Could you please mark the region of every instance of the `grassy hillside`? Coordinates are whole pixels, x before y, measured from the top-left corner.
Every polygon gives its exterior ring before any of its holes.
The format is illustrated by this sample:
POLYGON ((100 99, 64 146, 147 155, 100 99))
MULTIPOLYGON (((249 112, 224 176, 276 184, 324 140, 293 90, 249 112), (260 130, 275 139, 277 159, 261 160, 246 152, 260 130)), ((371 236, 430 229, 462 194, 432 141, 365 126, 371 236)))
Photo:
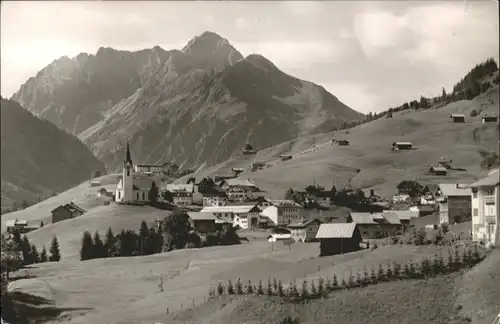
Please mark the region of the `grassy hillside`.
MULTIPOLYGON (((18 280, 10 284, 11 289, 34 294, 54 301, 58 307, 69 308, 91 308, 87 311, 68 312, 64 323, 150 323, 154 321, 165 323, 176 323, 181 321, 170 321, 166 311, 172 312, 196 305, 202 304, 210 286, 220 281, 235 280, 239 277, 246 282, 247 280, 267 282, 268 276, 274 276, 286 283, 295 278, 299 283, 305 276, 309 279, 336 273, 339 278, 348 274, 348 268, 369 267, 373 264, 377 265, 390 258, 401 262, 410 259, 419 259, 424 256, 432 254, 439 250, 431 247, 393 246, 380 248, 373 251, 361 251, 347 255, 318 258, 319 250, 318 244, 294 244, 291 250, 282 244, 274 244, 274 252, 271 244, 262 240, 236 246, 222 246, 209 248, 181 250, 160 254, 142 257, 99 259, 82 262, 70 260, 57 263, 45 263, 36 265, 28 271, 38 278, 18 280), (160 291, 160 277, 162 278, 164 291, 160 291)), ((215 315, 224 320, 217 323, 226 323, 224 311, 215 315)), ((206 323, 202 320, 195 323, 206 323)))
POLYGON ((348 130, 300 138, 261 151, 255 156, 244 156, 232 159, 211 168, 204 169, 196 174, 197 178, 218 174, 229 174, 232 167, 248 167, 249 163, 258 161, 267 162, 272 166, 260 171, 242 173, 239 178, 250 178, 267 190, 269 195, 278 198, 283 196, 286 189, 292 187, 302 187, 315 182, 329 188, 333 185, 343 186, 352 178, 353 187, 374 188, 379 195, 394 194, 396 184, 405 179, 414 179, 423 183, 455 182, 453 181, 470 182, 486 173, 479 168, 481 158, 478 153, 479 149, 498 150, 499 133, 497 123, 482 124, 480 116, 484 114, 494 115, 498 113, 498 85, 472 100, 461 100, 436 109, 418 110, 408 110, 394 113, 392 118, 381 118, 348 130), (439 177, 426 175, 427 170, 441 157, 452 159, 454 167, 467 169, 464 171, 451 171, 448 176, 439 177), (391 144, 396 141, 410 141, 415 145, 415 150, 395 153, 391 152, 391 144), (454 113, 465 113, 467 122, 463 124, 453 124, 449 115, 454 113), (331 145, 332 138, 350 140, 351 146, 339 147, 331 145), (280 154, 292 154, 294 159, 283 162, 278 159, 280 154), (469 117, 473 110, 479 113, 477 117, 469 117), (360 173, 356 175, 356 169, 361 169, 360 173))
MULTIPOLYGON (((27 220, 30 225, 38 225, 42 221, 46 224, 51 223, 51 211, 60 205, 68 203, 72 201, 83 208, 87 211, 104 204, 105 199, 97 196, 97 190, 101 187, 90 187, 89 181, 85 181, 77 186, 25 209, 1 215, 2 227, 5 230, 5 221, 14 219, 27 220)), ((116 187, 118 174, 111 174, 95 179, 95 181, 101 181, 101 186, 109 190, 114 190, 116 187)))
POLYGON ((459 274, 434 278, 427 280, 388 282, 365 288, 336 292, 324 299, 311 301, 306 304, 282 304, 278 298, 256 297, 225 297, 198 307, 186 310, 168 317, 164 323, 187 323, 191 324, 200 323, 208 324, 223 323, 233 324, 240 323, 254 324, 261 323, 277 324, 286 317, 299 318, 301 324, 364 323, 368 317, 370 323, 420 323, 424 324, 433 323, 462 324, 460 323, 491 324, 500 309, 500 289, 491 283, 499 281, 497 270, 500 266, 500 253, 496 251, 485 260, 463 276, 459 274))

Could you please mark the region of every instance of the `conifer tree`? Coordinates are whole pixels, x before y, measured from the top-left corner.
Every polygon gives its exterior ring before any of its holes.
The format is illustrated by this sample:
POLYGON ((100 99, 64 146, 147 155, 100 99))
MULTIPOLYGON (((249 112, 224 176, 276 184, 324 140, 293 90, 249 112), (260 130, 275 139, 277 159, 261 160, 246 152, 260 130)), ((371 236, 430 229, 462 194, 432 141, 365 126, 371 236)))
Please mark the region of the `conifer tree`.
POLYGON ((112 227, 109 227, 105 237, 104 246, 106 252, 106 256, 109 257, 115 256, 117 252, 116 249, 116 239, 111 228, 112 227))
POLYGON ((312 297, 317 296, 318 293, 315 282, 314 280, 311 280, 311 295, 314 296, 312 297))
POLYGON ((228 282, 227 288, 227 292, 229 295, 233 295, 235 293, 233 285, 230 279, 228 282))
POLYGON ((243 289, 240 278, 238 278, 235 287, 236 285, 236 294, 241 295, 243 294, 243 289))
POLYGON ((339 286, 338 278, 337 277, 335 273, 333 276, 332 282, 333 280, 332 284, 334 289, 338 288, 339 286))
POLYGON ((35 245, 33 243, 30 248, 31 250, 31 254, 30 252, 31 258, 31 263, 39 263, 40 260, 38 251, 35 245))
POLYGON ((377 283, 377 274, 376 274, 374 266, 372 265, 371 271, 370 274, 370 283, 373 284, 377 283))
POLYGON ((268 296, 272 296, 273 294, 273 289, 271 281, 271 280, 270 276, 268 279, 267 288, 267 294, 268 296))
POLYGON ((381 263, 380 265, 379 263, 379 267, 377 275, 377 280, 378 282, 386 280, 385 279, 385 275, 384 270, 381 263))
POLYGON ((305 280, 302 282, 301 295, 302 297, 307 298, 309 294, 308 288, 308 284, 307 280, 305 280))
POLYGON ((61 257, 61 255, 58 240, 56 236, 54 236, 51 243, 50 252, 49 250, 50 254, 49 261, 53 262, 57 262, 60 261, 61 257))
POLYGON ((264 293, 263 287, 262 280, 259 280, 259 282, 257 288, 257 294, 259 295, 263 295, 264 293))
POLYGON ((40 253, 40 262, 43 263, 48 261, 47 250, 46 252, 45 244, 44 246, 43 244, 42 249, 40 253))
POLYGON ((276 277, 274 277, 273 280, 273 288, 276 293, 278 290, 278 283, 276 277))
POLYGON ((142 255, 146 254, 145 251, 147 250, 146 245, 148 238, 149 234, 149 230, 147 225, 145 221, 142 221, 141 224, 139 232, 139 245, 140 243, 139 249, 140 255, 142 255))
POLYGON ((217 294, 220 296, 224 294, 224 287, 222 283, 220 282, 218 282, 217 287, 217 294))
POLYGON ((31 250, 31 245, 26 235, 24 235, 21 242, 20 246, 23 259, 23 263, 24 265, 28 265, 32 263, 31 250))
POLYGON ((102 258, 105 256, 104 245, 101 239, 100 238, 99 232, 96 230, 94 234, 93 243, 93 249, 95 258, 102 258))
POLYGON ((284 296, 284 292, 283 287, 281 280, 278 281, 277 290, 278 296, 282 297, 284 296))
POLYGON ((321 276, 318 280, 318 294, 320 295, 324 295, 325 291, 324 279, 321 276))
POLYGON ((84 231, 82 238, 80 253, 80 260, 82 261, 92 259, 96 256, 94 256, 93 241, 90 232, 86 231, 84 231))
POLYGON ((250 279, 247 284, 247 294, 253 294, 254 292, 253 285, 250 279))

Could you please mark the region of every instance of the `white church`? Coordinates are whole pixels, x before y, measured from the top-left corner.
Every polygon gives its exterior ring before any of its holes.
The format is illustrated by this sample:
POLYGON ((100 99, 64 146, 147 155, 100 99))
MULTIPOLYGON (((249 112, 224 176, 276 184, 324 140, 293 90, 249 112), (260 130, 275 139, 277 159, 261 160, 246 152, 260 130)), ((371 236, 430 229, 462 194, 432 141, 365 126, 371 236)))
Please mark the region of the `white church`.
POLYGON ((115 196, 115 202, 145 202, 149 201, 148 194, 151 188, 154 179, 146 175, 135 172, 130 153, 129 143, 127 141, 127 146, 126 157, 124 162, 122 175, 117 185, 115 196))

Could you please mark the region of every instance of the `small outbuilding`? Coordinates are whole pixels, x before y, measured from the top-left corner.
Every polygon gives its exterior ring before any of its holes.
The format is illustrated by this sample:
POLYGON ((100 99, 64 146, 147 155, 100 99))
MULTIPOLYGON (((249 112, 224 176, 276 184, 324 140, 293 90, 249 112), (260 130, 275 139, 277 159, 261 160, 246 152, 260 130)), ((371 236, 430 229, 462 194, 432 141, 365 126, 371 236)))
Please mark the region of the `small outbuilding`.
POLYGON ((394 151, 409 150, 413 149, 413 144, 409 142, 394 142, 392 145, 392 150, 394 151))
POLYGON ((350 142, 347 140, 336 140, 335 142, 337 146, 349 146, 350 142))
POLYGON ((453 123, 465 123, 465 115, 461 114, 451 114, 450 117, 452 119, 453 123))
POLYGON ((445 167, 441 166, 434 166, 429 169, 429 173, 430 173, 436 176, 446 176, 447 174, 447 169, 445 167))
POLYGON ((496 116, 483 116, 482 119, 482 123, 498 122, 496 121, 498 121, 498 117, 496 116))
POLYGON ((320 240, 320 256, 324 256, 347 253, 359 250, 362 237, 358 227, 356 223, 330 223, 326 224, 320 224, 316 238, 320 240))
POLYGON ((214 232, 215 230, 216 218, 213 213, 207 212, 188 212, 187 214, 192 228, 196 231, 202 233, 207 233, 214 232))
POLYGON ((292 159, 292 155, 281 155, 280 157, 281 161, 285 161, 290 160, 292 159))

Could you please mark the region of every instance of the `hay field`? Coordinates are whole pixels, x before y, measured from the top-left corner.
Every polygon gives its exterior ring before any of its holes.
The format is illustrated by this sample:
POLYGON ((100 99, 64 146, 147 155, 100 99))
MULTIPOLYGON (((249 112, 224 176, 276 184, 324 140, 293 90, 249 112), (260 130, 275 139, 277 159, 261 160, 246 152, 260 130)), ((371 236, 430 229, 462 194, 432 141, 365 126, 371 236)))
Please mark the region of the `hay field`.
POLYGON ((305 244, 293 244, 291 250, 281 244, 274 244, 274 252, 271 244, 262 240, 240 245, 232 246, 182 250, 142 257, 114 258, 84 261, 68 260, 58 263, 38 264, 28 271, 38 278, 18 280, 12 283, 10 288, 27 293, 32 293, 54 301, 57 306, 67 308, 92 309, 67 313, 64 323, 150 323, 154 321, 163 321, 167 315, 167 309, 171 312, 192 306, 202 304, 210 286, 220 281, 235 280, 239 277, 244 281, 250 280, 267 282, 269 276, 281 279, 285 283, 292 279, 314 278, 320 275, 337 273, 339 277, 345 273, 347 267, 356 266, 362 267, 377 264, 388 258, 393 258, 399 260, 418 259, 426 255, 433 255, 439 248, 405 246, 383 247, 371 252, 367 250, 346 255, 318 258, 319 248, 317 243, 305 244), (164 292, 159 291, 160 277, 162 276, 164 292))
POLYGON ((396 184, 405 179, 413 179, 423 183, 456 182, 469 182, 485 175, 479 166, 481 159, 478 153, 480 149, 498 150, 499 133, 496 123, 482 124, 480 114, 498 114, 498 87, 496 86, 471 101, 467 100, 458 101, 437 109, 419 110, 409 110, 392 114, 394 118, 383 118, 347 130, 301 138, 259 151, 257 155, 252 157, 245 156, 233 158, 219 165, 203 169, 196 174, 197 178, 218 174, 230 174, 232 167, 248 167, 249 163, 259 161, 266 162, 273 165, 260 171, 241 173, 240 178, 250 178, 275 198, 282 198, 287 188, 294 187, 303 187, 314 182, 329 188, 333 185, 343 186, 352 179, 352 186, 363 188, 374 188, 379 195, 386 196, 394 193, 396 184), (451 171, 448 176, 430 176, 425 173, 442 156, 453 160, 454 167, 467 169, 465 171, 451 171), (415 145, 415 150, 395 153, 391 152, 391 144, 396 141, 410 141, 415 145), (453 113, 464 113, 468 122, 461 124, 453 124, 449 116, 453 113), (333 146, 330 142, 332 138, 349 140, 351 144, 346 147, 333 146), (289 154, 293 156, 292 160, 283 162, 279 160, 279 154, 289 154), (475 117, 469 116, 472 109, 480 113, 475 117), (356 169, 361 169, 360 173, 356 175, 356 169))

